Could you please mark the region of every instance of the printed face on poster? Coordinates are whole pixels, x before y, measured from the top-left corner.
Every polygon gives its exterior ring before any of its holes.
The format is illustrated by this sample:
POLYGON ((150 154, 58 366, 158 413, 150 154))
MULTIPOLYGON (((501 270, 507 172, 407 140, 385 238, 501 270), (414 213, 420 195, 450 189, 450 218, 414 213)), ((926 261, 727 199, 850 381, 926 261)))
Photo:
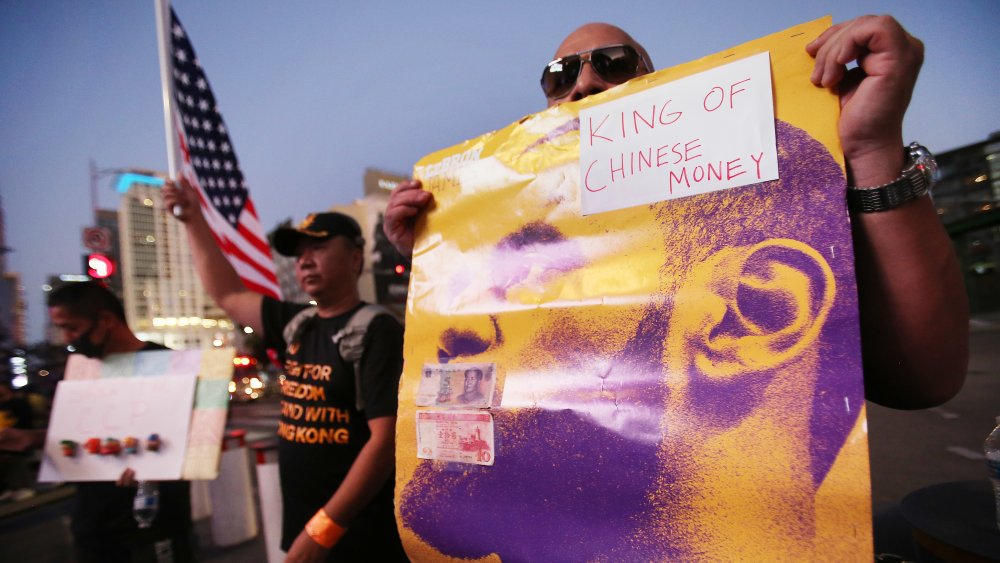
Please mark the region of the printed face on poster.
POLYGON ((59 481, 116 481, 124 469, 131 468, 141 480, 175 480, 180 479, 186 451, 194 398, 196 374, 185 375, 107 378, 79 381, 63 381, 59 383, 53 404, 39 480, 44 482, 59 481), (96 438, 107 453, 91 453, 86 450, 87 441, 96 438), (125 453, 125 440, 129 437, 136 438, 138 447, 135 453, 125 453), (63 443, 66 439, 77 443, 74 455, 67 457, 63 443), (157 433, 160 442, 155 452, 149 448, 149 436, 157 433), (109 437, 118 441, 117 452, 109 451, 109 437))

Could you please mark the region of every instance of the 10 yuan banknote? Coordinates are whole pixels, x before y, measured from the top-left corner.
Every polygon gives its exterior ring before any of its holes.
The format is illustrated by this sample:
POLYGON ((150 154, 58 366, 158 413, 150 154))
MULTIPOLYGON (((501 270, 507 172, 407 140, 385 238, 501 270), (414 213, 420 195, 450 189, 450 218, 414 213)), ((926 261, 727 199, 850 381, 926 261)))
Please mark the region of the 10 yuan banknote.
POLYGON ((417 446, 418 458, 493 466, 494 460, 494 429, 493 418, 489 411, 482 410, 472 411, 418 411, 416 413, 417 446))

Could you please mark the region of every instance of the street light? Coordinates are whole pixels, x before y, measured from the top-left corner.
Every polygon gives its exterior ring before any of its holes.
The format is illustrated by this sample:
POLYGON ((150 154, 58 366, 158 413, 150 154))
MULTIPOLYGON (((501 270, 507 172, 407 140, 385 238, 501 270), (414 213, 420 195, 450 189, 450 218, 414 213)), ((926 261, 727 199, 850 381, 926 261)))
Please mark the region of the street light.
POLYGON ((90 170, 90 184, 92 208, 96 219, 98 207, 97 196, 97 186, 99 178, 109 175, 119 175, 114 188, 120 193, 125 193, 133 183, 142 183, 159 187, 164 184, 164 175, 154 171, 136 168, 109 168, 99 169, 92 158, 89 162, 90 170))

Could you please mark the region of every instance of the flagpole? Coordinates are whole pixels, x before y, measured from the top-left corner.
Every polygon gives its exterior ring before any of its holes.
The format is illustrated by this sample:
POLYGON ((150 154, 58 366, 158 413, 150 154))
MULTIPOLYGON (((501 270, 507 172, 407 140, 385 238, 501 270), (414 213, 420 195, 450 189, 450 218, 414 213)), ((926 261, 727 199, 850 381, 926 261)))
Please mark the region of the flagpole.
POLYGON ((174 177, 178 176, 177 143, 176 133, 174 129, 173 108, 174 98, 172 72, 173 68, 170 35, 170 7, 169 0, 154 0, 156 12, 156 21, 162 92, 169 176, 174 177))

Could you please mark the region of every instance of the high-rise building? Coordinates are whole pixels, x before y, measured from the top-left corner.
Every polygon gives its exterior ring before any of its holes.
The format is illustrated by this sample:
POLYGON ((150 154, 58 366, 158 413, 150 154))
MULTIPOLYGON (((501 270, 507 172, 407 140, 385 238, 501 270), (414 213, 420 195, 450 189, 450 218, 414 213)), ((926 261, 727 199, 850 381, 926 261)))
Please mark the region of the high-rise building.
POLYGON ((11 249, 6 246, 5 222, 2 205, 0 202, 0 347, 5 348, 16 346, 21 347, 26 346, 26 337, 24 292, 21 283, 20 274, 6 271, 6 255, 11 249))
POLYGON ((175 349, 208 347, 228 343, 235 327, 225 314, 206 293, 194 268, 185 232, 181 223, 168 215, 169 211, 163 207, 159 188, 136 181, 124 192, 118 213, 120 257, 119 261, 127 319, 134 332, 142 339, 161 343, 175 349))
POLYGON ((936 155, 939 168, 937 181, 932 193, 937 210, 955 246, 961 265, 972 312, 979 313, 1000 310, 1000 273, 997 268, 1000 263, 1000 131, 983 141, 936 155))

